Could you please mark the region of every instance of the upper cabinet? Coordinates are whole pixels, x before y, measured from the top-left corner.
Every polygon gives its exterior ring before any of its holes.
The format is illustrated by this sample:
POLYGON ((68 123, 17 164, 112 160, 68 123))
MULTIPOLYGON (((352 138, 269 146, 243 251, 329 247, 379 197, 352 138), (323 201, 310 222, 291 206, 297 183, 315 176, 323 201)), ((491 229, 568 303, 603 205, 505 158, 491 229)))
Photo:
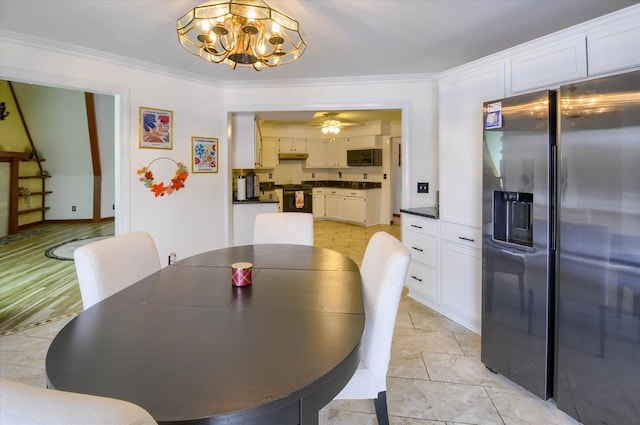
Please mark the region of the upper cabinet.
POLYGON ((364 135, 362 136, 353 136, 349 137, 348 146, 349 149, 357 149, 378 148, 382 148, 382 143, 383 137, 378 135, 364 135))
POLYGON ((277 138, 272 138, 264 137, 258 139, 256 146, 256 159, 257 157, 255 168, 264 169, 273 169, 278 167, 279 165, 278 155, 279 143, 277 138))
POLYGON ((256 135, 256 125, 254 113, 234 113, 231 117, 231 136, 232 168, 239 169, 252 169, 256 167, 259 162, 256 135))
POLYGON ((305 163, 305 167, 310 168, 328 168, 327 159, 327 144, 326 140, 322 139, 307 139, 307 150, 308 154, 309 154, 305 163))
POLYGON ((306 139, 302 138, 279 138, 279 152, 284 153, 307 153, 307 146, 306 139))
POLYGON ((327 141, 327 168, 347 168, 347 147, 349 143, 349 138, 337 138, 327 141))
POLYGON ((513 94, 551 86, 587 77, 586 41, 584 37, 580 36, 560 42, 555 42, 546 46, 535 48, 511 58, 511 90, 513 94))
POLYGON ((615 71, 640 65, 640 19, 637 17, 628 17, 607 28, 592 31, 587 34, 587 44, 589 75, 596 75, 615 71))

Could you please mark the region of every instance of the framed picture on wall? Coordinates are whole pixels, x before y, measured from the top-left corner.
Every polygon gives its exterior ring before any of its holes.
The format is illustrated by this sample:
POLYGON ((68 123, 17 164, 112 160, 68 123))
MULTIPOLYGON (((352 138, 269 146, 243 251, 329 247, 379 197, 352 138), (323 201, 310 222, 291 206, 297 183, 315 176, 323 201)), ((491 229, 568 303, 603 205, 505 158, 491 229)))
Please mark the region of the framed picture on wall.
POLYGON ((173 141, 173 115, 172 111, 145 107, 139 107, 139 130, 140 128, 139 144, 139 148, 172 149, 173 141))
POLYGON ((192 137, 192 173, 218 173, 218 138, 192 137))

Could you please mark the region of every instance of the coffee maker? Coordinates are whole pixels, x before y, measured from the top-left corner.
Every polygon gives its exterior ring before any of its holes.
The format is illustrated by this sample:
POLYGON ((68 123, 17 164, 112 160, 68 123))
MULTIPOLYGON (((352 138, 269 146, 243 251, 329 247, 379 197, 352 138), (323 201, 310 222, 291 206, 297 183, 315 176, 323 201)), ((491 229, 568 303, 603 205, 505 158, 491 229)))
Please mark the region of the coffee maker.
POLYGON ((260 191, 259 176, 252 171, 246 174, 246 195, 247 199, 254 199, 260 197, 260 191))

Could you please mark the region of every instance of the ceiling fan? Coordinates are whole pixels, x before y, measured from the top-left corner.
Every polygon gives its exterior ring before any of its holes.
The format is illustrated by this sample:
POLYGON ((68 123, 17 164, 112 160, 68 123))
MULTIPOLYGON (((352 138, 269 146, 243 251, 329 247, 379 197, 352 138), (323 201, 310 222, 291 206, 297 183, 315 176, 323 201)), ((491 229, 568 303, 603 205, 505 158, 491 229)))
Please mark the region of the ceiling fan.
POLYGON ((324 134, 333 135, 338 134, 342 128, 361 126, 364 124, 346 118, 335 112, 319 112, 314 115, 314 118, 309 123, 309 125, 320 127, 324 134))

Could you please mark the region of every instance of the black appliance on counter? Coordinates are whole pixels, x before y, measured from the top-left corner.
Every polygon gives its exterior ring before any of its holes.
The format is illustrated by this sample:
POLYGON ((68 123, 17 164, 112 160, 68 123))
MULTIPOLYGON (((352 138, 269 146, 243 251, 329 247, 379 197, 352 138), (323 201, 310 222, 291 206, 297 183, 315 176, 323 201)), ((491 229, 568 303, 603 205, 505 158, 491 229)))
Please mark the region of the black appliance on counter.
POLYGON ((554 397, 559 408, 586 425, 640 425, 640 218, 640 138, 640 71, 562 86, 558 91, 537 92, 484 103, 482 353, 483 363, 543 398, 554 397))
POLYGON ((288 184, 282 185, 283 189, 283 212, 298 212, 311 213, 313 212, 312 203, 312 193, 313 185, 309 184, 288 184))

